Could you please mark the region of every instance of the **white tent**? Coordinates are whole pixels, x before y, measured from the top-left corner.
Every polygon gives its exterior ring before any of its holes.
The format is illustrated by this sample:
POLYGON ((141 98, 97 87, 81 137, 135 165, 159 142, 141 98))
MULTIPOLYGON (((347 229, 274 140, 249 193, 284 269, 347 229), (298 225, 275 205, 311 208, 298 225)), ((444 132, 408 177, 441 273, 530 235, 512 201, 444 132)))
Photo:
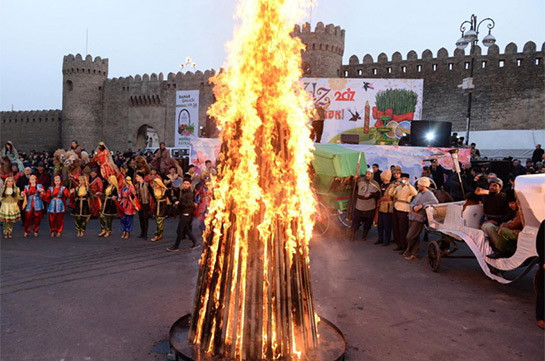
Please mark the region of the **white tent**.
MULTIPOLYGON (((498 130, 476 131, 471 131, 469 139, 470 143, 476 143, 476 148, 481 152, 481 157, 496 158, 512 157, 523 161, 527 158, 531 158, 536 145, 540 144, 545 148, 545 129, 539 130, 498 130)), ((458 135, 465 135, 465 131, 459 131, 458 135)))

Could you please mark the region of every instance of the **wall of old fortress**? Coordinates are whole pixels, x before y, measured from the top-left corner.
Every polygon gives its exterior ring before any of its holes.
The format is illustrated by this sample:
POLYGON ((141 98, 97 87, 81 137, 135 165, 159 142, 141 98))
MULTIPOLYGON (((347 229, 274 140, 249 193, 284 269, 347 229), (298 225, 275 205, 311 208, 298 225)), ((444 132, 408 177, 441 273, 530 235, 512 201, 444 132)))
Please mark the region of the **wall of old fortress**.
POLYGON ((17 149, 28 151, 32 149, 39 150, 51 150, 56 149, 60 146, 60 142, 62 122, 62 112, 59 108, 55 110, 23 111, 14 111, 0 112, 0 144, 4 145, 6 142, 11 140, 15 144, 17 149))
MULTIPOLYGON (((545 117, 544 109, 545 99, 545 72, 544 57, 545 43, 538 51, 534 42, 527 42, 520 51, 514 43, 508 44, 502 53, 496 44, 489 48, 487 54, 483 54, 480 47, 475 47, 474 68, 474 80, 475 88, 473 92, 471 130, 507 129, 545 129, 545 117)), ((358 78, 424 78, 423 120, 451 121, 455 130, 464 130, 466 126, 467 93, 457 87, 463 79, 470 76, 470 67, 471 57, 462 50, 455 50, 452 55, 443 47, 437 53, 435 58, 430 50, 425 50, 420 56, 414 51, 410 51, 404 59, 399 52, 395 52, 390 58, 382 52, 375 61, 369 53, 360 60, 356 55, 350 56, 348 65, 342 65, 343 77, 358 78)))
MULTIPOLYGON (((112 149, 121 150, 128 148, 135 150, 143 146, 138 137, 139 130, 146 126, 154 127, 161 141, 172 147, 174 139, 175 95, 176 90, 200 90, 199 125, 212 130, 213 124, 205 112, 215 99, 208 79, 214 74, 214 70, 192 73, 147 74, 108 79, 108 59, 78 55, 66 55, 63 60, 63 110, 19 112, 0 112, 0 143, 12 139, 21 150, 40 149, 53 150, 60 146, 67 147, 71 139, 78 139, 86 149, 94 149, 98 140, 104 140, 112 149)), ((350 57, 347 64, 343 64, 345 30, 332 24, 326 25, 320 22, 313 31, 308 23, 294 28, 293 36, 299 37, 306 48, 302 55, 305 77, 394 78, 424 78, 423 118, 428 120, 451 121, 455 130, 464 130, 467 105, 467 94, 457 86, 469 75, 470 55, 456 49, 451 55, 445 48, 439 49, 435 55, 428 49, 419 55, 413 50, 404 57, 397 51, 390 57, 383 53, 375 60, 369 53, 361 58, 355 55, 350 57)), ((472 130, 505 129, 544 129, 545 80, 544 43, 539 50, 533 42, 528 42, 520 49, 512 42, 502 51, 495 45, 489 48, 486 54, 477 46, 475 56, 473 104, 472 109, 472 130)))

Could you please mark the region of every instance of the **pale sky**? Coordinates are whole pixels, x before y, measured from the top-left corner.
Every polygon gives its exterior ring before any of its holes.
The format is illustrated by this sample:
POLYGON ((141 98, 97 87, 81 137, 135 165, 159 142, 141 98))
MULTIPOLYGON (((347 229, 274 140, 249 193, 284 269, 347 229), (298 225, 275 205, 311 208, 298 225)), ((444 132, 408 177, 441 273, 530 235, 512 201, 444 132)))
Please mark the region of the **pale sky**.
MULTIPOLYGON (((0 110, 23 110, 60 109, 62 105, 62 59, 65 54, 86 53, 86 28, 89 34, 88 54, 109 59, 109 78, 148 73, 176 73, 188 55, 196 62, 198 70, 217 69, 224 63, 226 55, 224 45, 232 37, 235 0, 96 0, 92 1, 62 0, 0 0, 0 110)), ((525 42, 534 41, 540 50, 545 39, 545 0, 461 0, 453 1, 401 0, 379 1, 357 0, 317 0, 311 14, 301 21, 332 23, 346 29, 344 64, 353 53, 361 59, 368 52, 375 60, 382 51, 390 57, 397 50, 405 57, 408 51, 414 50, 420 55, 424 49, 429 49, 435 54, 443 46, 452 54, 456 40, 460 37, 459 26, 474 13, 480 19, 491 17, 497 22, 493 32, 502 53, 508 42, 517 43, 520 52, 525 42)), ((481 38, 487 33, 484 24, 481 28, 481 38)))

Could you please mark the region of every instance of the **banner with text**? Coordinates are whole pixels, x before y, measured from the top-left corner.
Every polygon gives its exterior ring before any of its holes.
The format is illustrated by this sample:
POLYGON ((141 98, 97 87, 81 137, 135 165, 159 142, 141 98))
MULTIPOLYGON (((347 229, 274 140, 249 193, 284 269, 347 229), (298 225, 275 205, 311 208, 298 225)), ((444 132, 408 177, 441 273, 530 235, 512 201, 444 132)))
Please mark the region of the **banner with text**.
POLYGON ((174 145, 175 147, 184 146, 190 146, 192 138, 197 136, 198 132, 199 118, 199 90, 185 90, 183 91, 176 91, 176 109, 175 130, 174 145))
MULTIPOLYGON (((302 78, 304 88, 313 97, 315 104, 325 109, 325 119, 321 136, 321 142, 339 143, 342 134, 358 135, 359 144, 397 144, 401 137, 410 133, 410 121, 415 120, 421 120, 422 114, 423 88, 423 79, 393 79, 343 78, 302 78)), ((315 132, 321 132, 319 124, 314 127, 315 132)))

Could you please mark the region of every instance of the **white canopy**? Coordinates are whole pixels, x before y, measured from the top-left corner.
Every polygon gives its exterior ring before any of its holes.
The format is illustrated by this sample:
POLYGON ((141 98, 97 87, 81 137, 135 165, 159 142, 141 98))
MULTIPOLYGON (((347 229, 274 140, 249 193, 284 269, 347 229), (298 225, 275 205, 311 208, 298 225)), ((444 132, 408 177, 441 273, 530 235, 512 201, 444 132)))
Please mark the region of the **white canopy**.
MULTIPOLYGON (((476 147, 480 152, 482 157, 495 158, 513 157, 524 161, 527 158, 531 158, 536 145, 540 144, 545 148, 545 129, 539 130, 498 130, 476 131, 470 131, 469 143, 476 143, 476 147)), ((459 131, 458 134, 464 137, 465 131, 459 131)))

